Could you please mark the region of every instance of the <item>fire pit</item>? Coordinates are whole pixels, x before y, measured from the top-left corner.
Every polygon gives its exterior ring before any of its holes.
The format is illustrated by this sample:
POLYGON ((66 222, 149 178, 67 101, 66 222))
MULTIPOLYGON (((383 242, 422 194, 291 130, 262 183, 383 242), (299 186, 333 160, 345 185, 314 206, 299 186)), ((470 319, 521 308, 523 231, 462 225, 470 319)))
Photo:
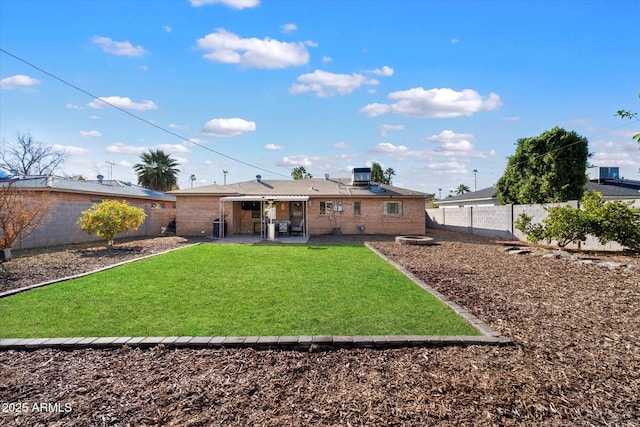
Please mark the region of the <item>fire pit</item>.
POLYGON ((421 236, 398 236, 395 238, 395 242, 402 245, 419 245, 423 246, 434 245, 435 243, 431 237, 421 236))

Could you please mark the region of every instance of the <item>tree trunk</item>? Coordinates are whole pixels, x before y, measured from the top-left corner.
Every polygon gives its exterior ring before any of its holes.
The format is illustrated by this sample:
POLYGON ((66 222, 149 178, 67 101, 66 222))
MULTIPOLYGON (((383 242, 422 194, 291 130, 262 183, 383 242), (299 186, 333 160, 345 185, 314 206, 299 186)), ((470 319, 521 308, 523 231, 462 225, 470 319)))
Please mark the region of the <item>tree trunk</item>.
POLYGON ((4 248, 0 250, 0 261, 2 262, 6 262, 11 260, 12 259, 11 248, 4 248))

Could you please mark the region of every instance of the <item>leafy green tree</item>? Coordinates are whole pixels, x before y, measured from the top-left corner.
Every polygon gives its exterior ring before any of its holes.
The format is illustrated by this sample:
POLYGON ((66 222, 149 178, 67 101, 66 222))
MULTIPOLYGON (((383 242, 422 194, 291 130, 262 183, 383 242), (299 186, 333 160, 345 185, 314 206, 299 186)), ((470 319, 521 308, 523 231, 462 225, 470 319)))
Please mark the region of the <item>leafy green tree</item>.
POLYGON ((384 174, 384 182, 382 183, 390 185, 392 184, 392 177, 395 176, 395 171, 393 168, 389 167, 384 171, 383 176, 384 174))
POLYGON ((382 183, 385 179, 383 170, 381 166, 378 162, 373 162, 371 166, 371 181, 374 182, 382 183))
POLYGON ((392 182, 392 177, 395 176, 395 171, 393 168, 389 167, 383 171, 382 166, 377 162, 373 162, 371 168, 371 181, 383 184, 388 184, 389 186, 392 182))
POLYGON ((312 178, 312 175, 306 171, 306 169, 302 166, 297 166, 299 167, 294 167, 291 172, 291 175, 294 180, 298 180, 303 179, 312 178))
POLYGON ((515 155, 509 157, 506 171, 497 183, 497 196, 502 204, 525 204, 558 202, 581 199, 588 178, 586 174, 587 161, 589 156, 588 147, 588 140, 573 131, 569 132, 556 126, 552 129, 545 131, 538 136, 518 139, 515 155))
POLYGON ((460 184, 456 189, 455 191, 456 195, 461 195, 467 192, 470 192, 470 188, 467 186, 463 184, 460 184))
POLYGON ((146 188, 161 191, 167 191, 177 189, 177 175, 179 171, 177 161, 161 150, 150 150, 146 153, 143 153, 140 157, 142 162, 133 166, 138 176, 138 184, 146 188))
POLYGON ((142 208, 129 205, 126 201, 107 200, 98 204, 94 204, 90 209, 82 212, 82 216, 78 219, 78 223, 83 230, 90 234, 95 234, 107 242, 107 247, 112 249, 115 236, 120 233, 127 233, 138 229, 145 219, 146 215, 142 208))

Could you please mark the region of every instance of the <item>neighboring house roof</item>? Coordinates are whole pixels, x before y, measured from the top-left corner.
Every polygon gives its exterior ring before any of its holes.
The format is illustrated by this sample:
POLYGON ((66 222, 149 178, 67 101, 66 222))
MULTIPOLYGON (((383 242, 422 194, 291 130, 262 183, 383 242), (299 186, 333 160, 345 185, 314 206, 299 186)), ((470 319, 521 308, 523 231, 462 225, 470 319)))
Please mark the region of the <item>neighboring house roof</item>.
POLYGON ((453 205, 457 206, 471 203, 476 204, 499 204, 497 197, 497 190, 495 186, 491 187, 446 198, 446 199, 434 201, 436 205, 453 205))
POLYGON ((584 188, 588 191, 597 191, 601 193, 605 199, 640 199, 640 181, 622 180, 601 180, 600 183, 593 181, 588 182, 584 188))
POLYGON ((102 181, 102 183, 95 181, 74 180, 56 176, 22 176, 20 177, 14 177, 9 180, 0 180, 0 185, 6 185, 11 181, 13 186, 28 189, 50 189, 63 192, 82 194, 87 194, 105 197, 125 197, 154 200, 159 201, 175 201, 175 196, 116 180, 102 181))
MULTIPOLYGON (((585 186, 585 191, 597 191, 601 193, 605 199, 609 200, 624 199, 640 199, 640 181, 622 180, 601 180, 599 183, 595 181, 589 181, 585 186)), ((435 204, 443 206, 463 206, 466 204, 487 204, 491 202, 496 205, 500 204, 497 198, 497 190, 495 186, 476 191, 454 196, 443 200, 435 201, 435 204)))
POLYGON ((384 184, 373 184, 366 186, 352 186, 350 178, 331 179, 319 178, 309 178, 298 180, 289 179, 285 180, 255 180, 223 185, 216 184, 189 189, 171 191, 167 194, 182 196, 199 196, 206 195, 229 196, 295 196, 328 197, 411 197, 424 198, 431 195, 424 193, 384 184))

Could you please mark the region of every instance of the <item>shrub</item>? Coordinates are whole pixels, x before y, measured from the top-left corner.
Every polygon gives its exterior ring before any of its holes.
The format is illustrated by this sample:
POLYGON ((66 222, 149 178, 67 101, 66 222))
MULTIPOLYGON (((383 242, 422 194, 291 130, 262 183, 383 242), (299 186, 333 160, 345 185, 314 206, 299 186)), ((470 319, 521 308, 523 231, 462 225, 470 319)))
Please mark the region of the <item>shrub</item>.
POLYGON ((583 208, 579 209, 568 206, 557 206, 545 209, 548 213, 547 217, 542 220, 543 224, 531 224, 532 218, 523 212, 514 222, 515 228, 526 234, 528 242, 536 243, 544 239, 549 243, 554 240, 561 249, 570 243, 584 242, 588 234, 597 238, 601 244, 616 242, 625 247, 635 250, 640 250, 640 208, 633 207, 633 202, 614 201, 606 202, 600 193, 594 191, 586 193, 583 199, 583 208))
POLYGON ((113 247, 113 240, 117 234, 137 230, 145 219, 146 215, 142 208, 131 206, 125 201, 108 200, 94 205, 89 209, 83 212, 78 222, 81 228, 89 234, 94 234, 106 241, 109 248, 113 247))

